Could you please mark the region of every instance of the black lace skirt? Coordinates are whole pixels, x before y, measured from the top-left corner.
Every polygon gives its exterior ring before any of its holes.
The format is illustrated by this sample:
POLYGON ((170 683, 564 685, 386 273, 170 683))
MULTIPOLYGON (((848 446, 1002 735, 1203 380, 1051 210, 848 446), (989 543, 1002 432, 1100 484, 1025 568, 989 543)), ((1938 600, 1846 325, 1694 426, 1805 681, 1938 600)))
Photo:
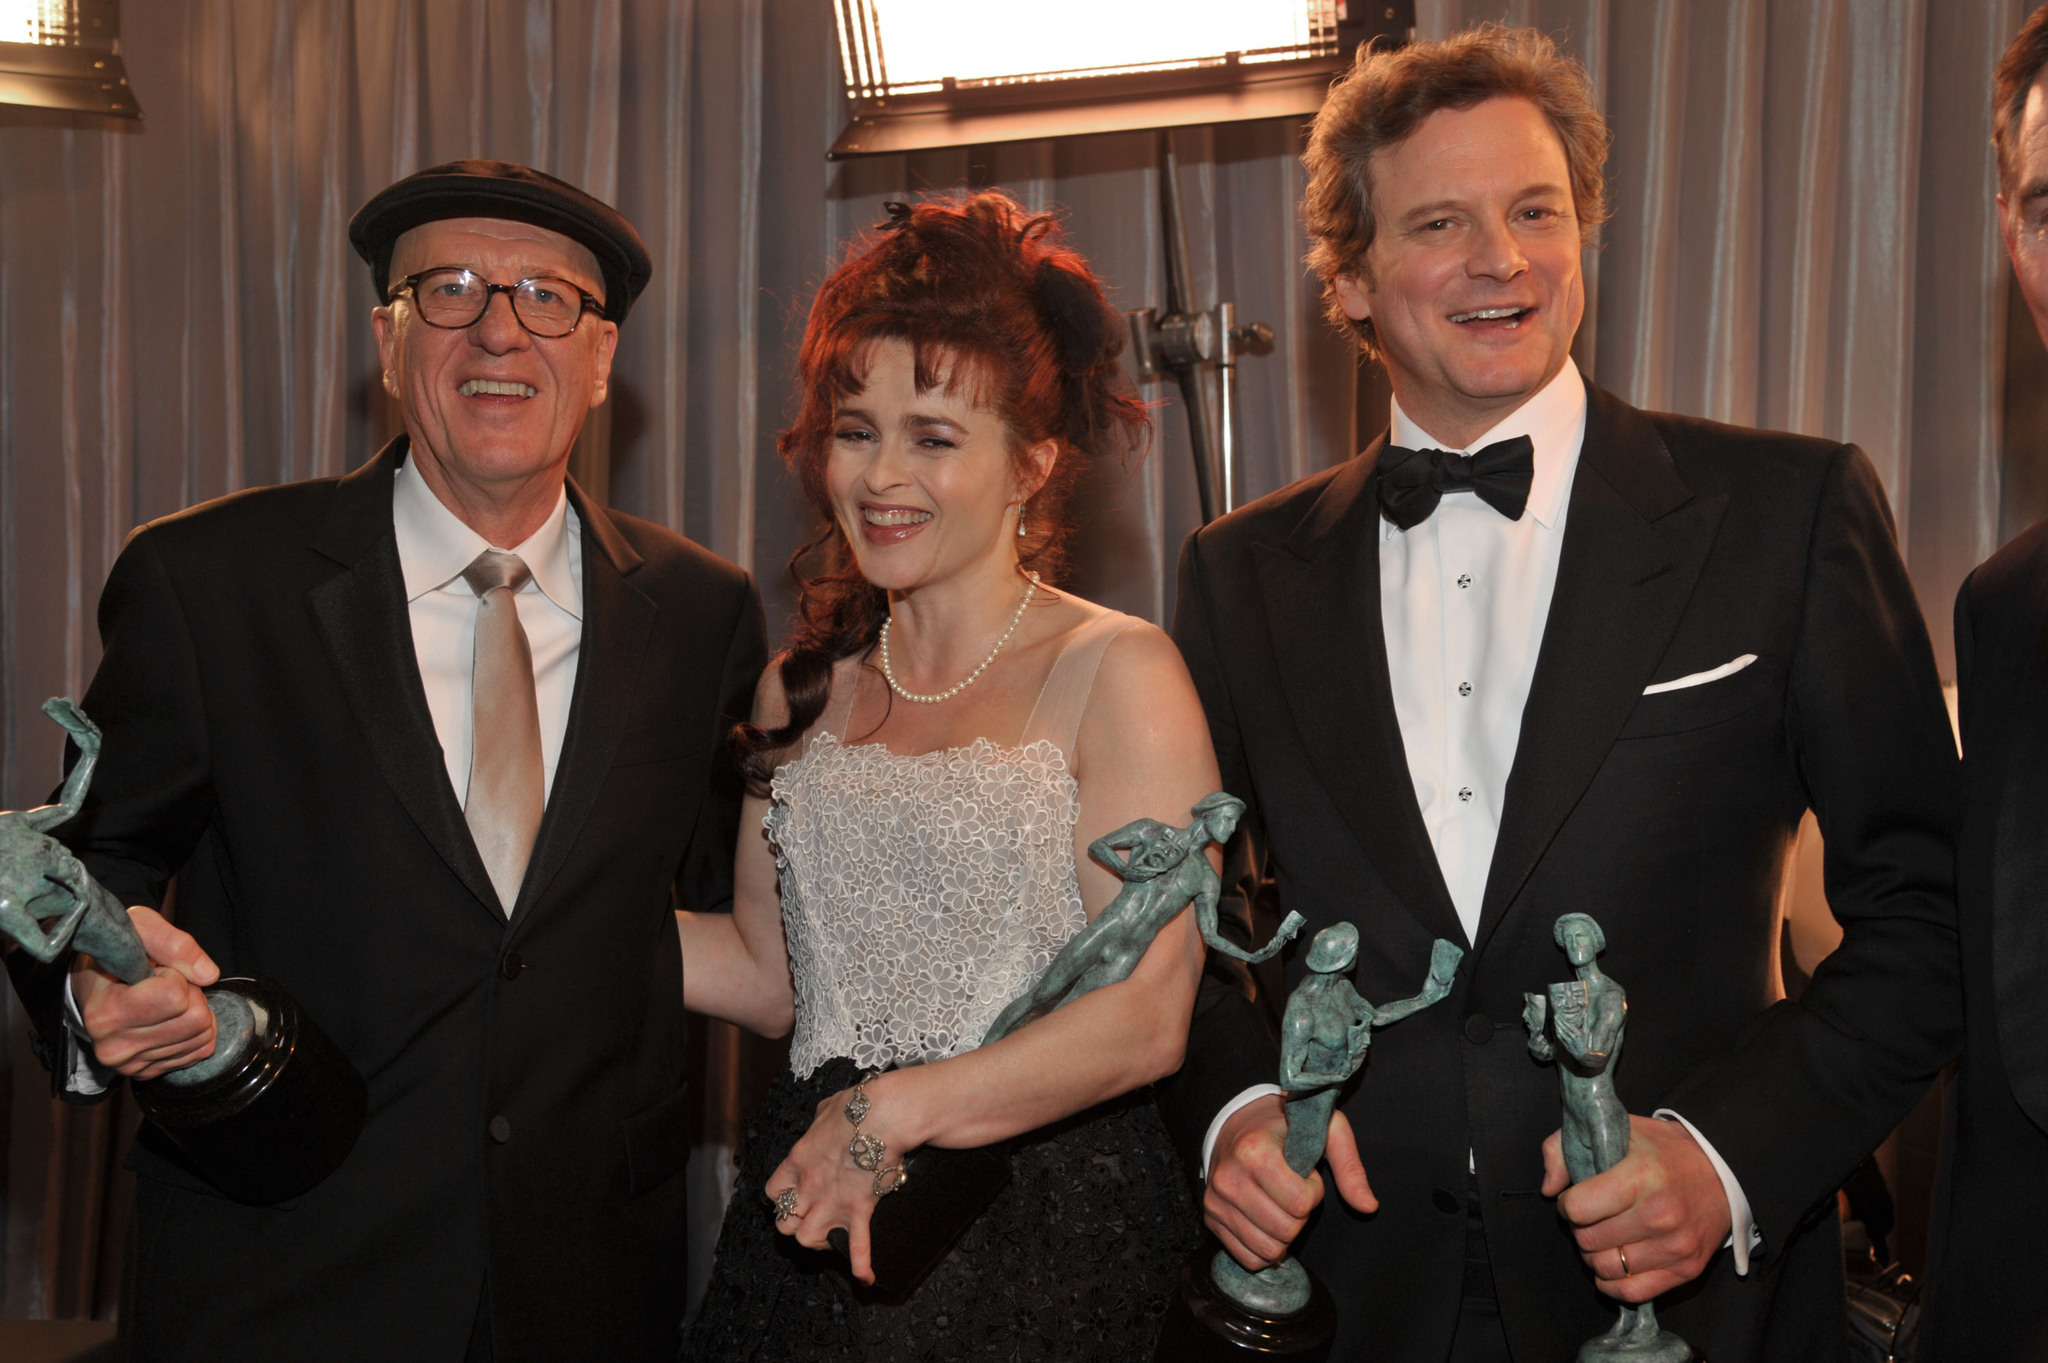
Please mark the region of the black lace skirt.
POLYGON ((785 1073, 749 1124, 708 1290, 685 1335, 685 1363, 798 1363, 803 1360, 1058 1360, 1150 1360, 1180 1262, 1194 1249, 1198 1228, 1185 1173, 1153 1104, 1135 1096, 1107 1104, 1013 1141, 1013 1181, 905 1304, 876 1302, 835 1269, 827 1254, 806 1250, 775 1230, 763 1183, 811 1124, 819 1101, 856 1081, 854 1062, 840 1058, 803 1081, 785 1073))

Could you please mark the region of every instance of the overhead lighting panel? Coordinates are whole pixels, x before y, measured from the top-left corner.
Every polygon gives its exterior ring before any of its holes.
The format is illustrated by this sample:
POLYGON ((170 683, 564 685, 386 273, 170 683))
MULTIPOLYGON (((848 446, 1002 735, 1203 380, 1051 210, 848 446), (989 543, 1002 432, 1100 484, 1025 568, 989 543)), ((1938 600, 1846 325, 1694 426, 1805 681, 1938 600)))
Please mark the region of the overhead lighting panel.
POLYGON ((975 143, 1311 114, 1357 42, 1381 33, 1403 36, 1412 22, 1413 2, 1366 5, 1357 0, 1186 0, 1167 6, 1152 0, 1037 0, 1028 8, 947 0, 835 0, 846 85, 854 118, 828 154, 837 157, 975 143))
POLYGON ((141 113, 129 85, 120 50, 118 0, 0 0, 0 104, 58 109, 137 119, 141 113))

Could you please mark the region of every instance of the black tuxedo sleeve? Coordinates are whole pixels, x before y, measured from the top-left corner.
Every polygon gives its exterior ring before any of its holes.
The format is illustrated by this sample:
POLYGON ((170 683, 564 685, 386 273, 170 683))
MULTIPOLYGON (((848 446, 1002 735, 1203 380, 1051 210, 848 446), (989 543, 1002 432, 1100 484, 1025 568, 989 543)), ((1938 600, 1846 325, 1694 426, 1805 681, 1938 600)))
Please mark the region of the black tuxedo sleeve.
POLYGON ((679 906, 690 911, 730 911, 733 892, 733 867, 743 783, 726 740, 733 726, 750 714, 754 691, 766 661, 765 617, 758 591, 750 576, 733 603, 719 686, 719 712, 714 718, 712 777, 679 869, 676 888, 679 906))
MULTIPOLYGON (((1206 1130, 1220 1108, 1248 1086, 1275 1081, 1280 1053, 1267 1016, 1255 1003, 1253 978, 1243 964, 1210 952, 1195 1006, 1183 1068, 1157 1088, 1158 1105, 1191 1175, 1198 1169, 1206 1130)), ((1185 659, 1209 723, 1225 790, 1246 802, 1246 812, 1224 855, 1224 890, 1219 910, 1221 932, 1246 948, 1253 942, 1253 907, 1264 870, 1264 841, 1260 813, 1212 632, 1202 580, 1201 545, 1197 533, 1183 544, 1172 634, 1185 659)))
MULTIPOLYGON (((98 608, 104 654, 82 706, 103 732, 102 756, 80 815, 57 833, 96 878, 125 903, 161 908, 169 878, 189 855, 211 816, 212 801, 205 721, 196 655, 176 588, 149 532, 133 535, 111 571, 98 608)), ((7 964, 34 1028, 34 1051, 51 1070, 55 1093, 75 1101, 94 1102, 107 1094, 79 1095, 65 1089, 77 1043, 63 1021, 62 983, 70 965, 68 953, 46 966, 17 951, 7 964)))
POLYGON ((1735 1172, 1769 1252, 1782 1245, 1895 1125, 1961 1043, 1954 853, 1960 802, 1958 762, 1930 646, 1877 477, 1859 450, 1843 446, 1828 471, 1811 530, 1801 620, 1786 701, 1787 743, 1824 839, 1826 898, 1845 935, 1798 1000, 1780 1002, 1756 1019, 1726 1056, 1688 1077, 1667 1103, 1700 1128, 1735 1172))

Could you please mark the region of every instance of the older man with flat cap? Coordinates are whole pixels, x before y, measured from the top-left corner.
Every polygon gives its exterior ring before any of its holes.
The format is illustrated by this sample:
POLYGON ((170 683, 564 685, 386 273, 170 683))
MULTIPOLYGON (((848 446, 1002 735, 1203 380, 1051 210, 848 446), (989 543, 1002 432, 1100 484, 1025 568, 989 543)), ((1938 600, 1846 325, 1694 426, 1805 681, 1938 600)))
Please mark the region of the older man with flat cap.
POLYGON ((106 737, 86 810, 61 834, 100 880, 131 904, 159 972, 133 988, 72 962, 66 988, 21 978, 54 1071, 73 1095, 152 1075, 210 1052, 214 1026, 197 987, 227 972, 279 980, 368 1080, 370 1117, 347 1162, 321 1185, 285 1205, 247 1206, 222 1195, 146 1126, 130 1158, 139 1186, 123 1331, 142 1360, 669 1360, 676 1354, 683 1285, 684 1082, 682 968, 673 908, 714 906, 728 898, 738 794, 718 760, 724 730, 745 708, 766 649, 760 603, 748 576, 667 529, 606 510, 565 475, 586 414, 604 399, 620 322, 650 274, 646 249, 622 215, 566 183, 515 164, 466 160, 421 171, 376 194, 351 222, 351 242, 374 269, 382 382, 403 411, 405 432, 350 475, 240 493, 142 527, 119 555, 101 598, 104 657, 83 703, 106 737), (177 929, 155 916, 175 876, 177 929))

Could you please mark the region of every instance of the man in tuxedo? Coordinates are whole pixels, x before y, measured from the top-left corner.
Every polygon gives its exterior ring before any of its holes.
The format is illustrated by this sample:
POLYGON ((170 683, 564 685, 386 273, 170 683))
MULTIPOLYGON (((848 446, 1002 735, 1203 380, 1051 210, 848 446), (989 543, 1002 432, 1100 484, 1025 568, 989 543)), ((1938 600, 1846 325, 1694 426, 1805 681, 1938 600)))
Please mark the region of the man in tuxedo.
POLYGON ((1657 1298, 1664 1322, 1712 1359, 1803 1360, 1841 1353, 1843 1270, 1832 1192, 1918 1096, 1955 1042, 1952 830, 1956 763, 1932 656, 1874 471, 1855 447, 1639 411, 1582 380, 1569 355, 1585 302, 1580 253, 1604 215, 1605 131, 1583 72, 1535 32, 1493 28, 1361 56, 1315 121, 1304 215, 1333 311, 1387 367, 1394 393, 1391 429, 1355 459, 1240 509, 1190 537, 1183 553, 1174 630, 1207 708, 1227 790, 1248 800, 1245 847, 1234 851, 1240 904, 1270 877, 1279 907, 1305 914, 1304 938, 1342 919, 1360 926, 1359 988, 1369 998, 1397 995, 1442 937, 1468 948, 1451 999, 1386 1031, 1332 1126, 1327 1158, 1339 1196, 1285 1168, 1275 1049, 1243 987, 1205 992, 1168 1108, 1185 1152, 1207 1170, 1206 1221, 1247 1267, 1274 1260, 1289 1242, 1340 1303, 1336 1360, 1560 1359, 1613 1323, 1618 1303, 1657 1298), (1559 1079, 1526 1048, 1522 1000, 1566 967, 1552 928, 1566 912, 1589 912, 1606 932, 1601 968, 1627 988, 1632 1014, 1614 1082, 1634 1118, 1628 1158, 1570 1190, 1558 1147, 1559 1079), (1827 838, 1829 899, 1846 935, 1797 1004, 1781 1000, 1776 892, 1799 819, 1812 806, 1827 838))
MULTIPOLYGON (((2048 1358, 2048 1263, 2040 1249, 2048 1233, 2048 719, 2048 522, 2030 528, 1973 572, 1958 594, 1955 617, 1965 796, 1958 856, 1958 904, 1966 1027, 1962 1061, 1952 1091, 1922 1344, 1926 1358, 2016 1361, 2048 1358)), ((2048 9, 2036 9, 2009 47, 1997 71, 1994 107, 2001 228, 2017 280, 2037 327, 2048 338, 2048 9)))
POLYGON ((197 987, 227 972, 280 981, 368 1080, 369 1118, 350 1156, 324 1183, 282 1206, 246 1206, 224 1197, 146 1125, 129 1161, 139 1179, 123 1329, 135 1358, 187 1361, 674 1359, 683 1295, 685 1129, 682 964, 673 908, 713 906, 729 896, 738 791, 719 760, 725 729, 745 710, 766 649, 760 602, 747 575, 665 528, 608 510, 565 476, 585 415, 605 397, 619 323, 650 275, 646 249, 621 214, 572 186, 519 165, 473 160, 426 169, 379 192, 352 220, 351 241, 373 269, 382 382, 401 407, 406 431, 351 475, 235 494, 142 527, 119 555, 100 602, 104 654, 83 706, 105 731, 103 755, 84 811, 60 835, 132 910, 159 971, 131 988, 76 960, 64 988, 19 972, 55 1073, 74 1094, 209 1054, 214 1026, 197 987), (155 915, 175 875, 177 930, 155 915))

